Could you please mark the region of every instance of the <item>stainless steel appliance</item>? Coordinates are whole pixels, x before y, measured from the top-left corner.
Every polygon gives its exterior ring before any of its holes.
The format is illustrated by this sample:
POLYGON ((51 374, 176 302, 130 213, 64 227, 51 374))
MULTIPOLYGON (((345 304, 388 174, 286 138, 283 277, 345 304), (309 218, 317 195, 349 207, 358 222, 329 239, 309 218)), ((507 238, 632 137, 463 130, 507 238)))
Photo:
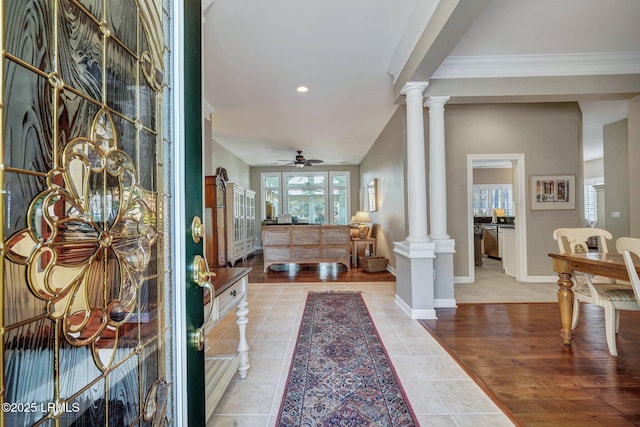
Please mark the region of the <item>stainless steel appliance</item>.
POLYGON ((500 259, 499 255, 498 236, 498 225, 492 224, 484 224, 483 226, 484 254, 492 258, 500 259))

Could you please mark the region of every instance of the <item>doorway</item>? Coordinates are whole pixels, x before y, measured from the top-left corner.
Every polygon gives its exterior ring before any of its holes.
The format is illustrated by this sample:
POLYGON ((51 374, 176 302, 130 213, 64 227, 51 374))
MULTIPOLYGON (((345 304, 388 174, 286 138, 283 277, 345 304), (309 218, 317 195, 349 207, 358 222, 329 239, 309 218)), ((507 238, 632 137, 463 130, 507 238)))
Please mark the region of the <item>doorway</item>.
MULTIPOLYGON (((510 271, 517 281, 522 281, 527 276, 526 255, 526 177, 524 167, 524 154, 518 153, 514 154, 471 154, 467 155, 468 221, 468 260, 469 282, 473 283, 475 279, 476 250, 476 230, 474 216, 474 169, 481 166, 486 169, 490 168, 501 169, 511 169, 511 211, 509 217, 513 217, 515 227, 510 231, 512 240, 504 244, 510 245, 509 258, 510 271)), ((486 211, 489 222, 498 222, 492 211, 486 211)), ((495 258, 500 258, 497 252, 495 258)), ((496 226, 496 235, 498 230, 496 226)))

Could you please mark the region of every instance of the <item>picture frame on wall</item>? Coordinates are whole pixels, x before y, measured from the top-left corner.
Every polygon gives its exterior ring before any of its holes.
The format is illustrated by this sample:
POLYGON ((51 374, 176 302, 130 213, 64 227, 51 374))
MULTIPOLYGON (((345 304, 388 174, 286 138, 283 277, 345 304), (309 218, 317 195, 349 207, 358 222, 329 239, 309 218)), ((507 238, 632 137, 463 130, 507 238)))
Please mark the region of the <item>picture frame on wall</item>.
POLYGON ((530 176, 530 210, 570 210, 576 208, 576 200, 575 175, 543 175, 539 176, 530 176))
POLYGON ((377 178, 373 178, 369 183, 367 187, 367 196, 368 212, 374 212, 378 210, 377 201, 377 178))

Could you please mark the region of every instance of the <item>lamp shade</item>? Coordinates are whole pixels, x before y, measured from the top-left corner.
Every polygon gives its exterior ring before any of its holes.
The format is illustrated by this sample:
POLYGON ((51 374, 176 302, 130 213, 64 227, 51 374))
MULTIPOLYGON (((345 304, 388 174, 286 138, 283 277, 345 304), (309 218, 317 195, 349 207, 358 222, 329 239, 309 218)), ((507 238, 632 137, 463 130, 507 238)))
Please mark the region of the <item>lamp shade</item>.
POLYGON ((357 211, 356 215, 355 216, 354 222, 358 223, 371 222, 368 212, 364 211, 357 211))

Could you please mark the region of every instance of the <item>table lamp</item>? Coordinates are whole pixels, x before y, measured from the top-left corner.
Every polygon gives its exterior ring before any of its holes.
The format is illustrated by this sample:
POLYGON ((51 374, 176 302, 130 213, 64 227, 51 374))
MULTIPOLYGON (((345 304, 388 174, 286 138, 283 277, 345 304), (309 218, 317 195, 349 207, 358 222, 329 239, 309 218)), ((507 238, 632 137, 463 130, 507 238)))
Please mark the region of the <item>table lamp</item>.
POLYGON ((357 211, 353 221, 359 225, 359 238, 366 238, 368 233, 368 227, 366 223, 372 222, 367 211, 357 211))

